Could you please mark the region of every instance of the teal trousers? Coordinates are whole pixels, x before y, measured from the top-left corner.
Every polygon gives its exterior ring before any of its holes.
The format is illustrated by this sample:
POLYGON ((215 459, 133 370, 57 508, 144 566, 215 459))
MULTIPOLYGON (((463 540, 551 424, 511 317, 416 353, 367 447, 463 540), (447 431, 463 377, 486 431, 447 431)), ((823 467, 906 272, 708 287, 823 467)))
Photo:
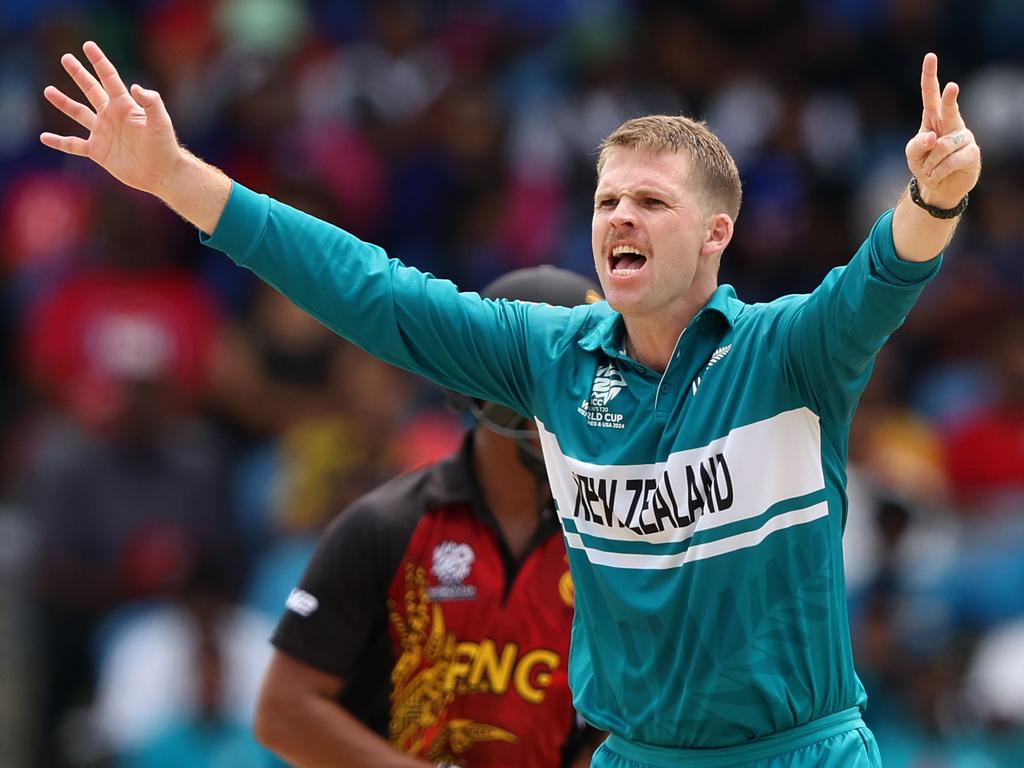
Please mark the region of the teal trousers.
POLYGON ((592 768, 881 768, 881 760, 874 738, 861 719, 858 708, 852 708, 748 744, 716 749, 677 749, 641 744, 610 735, 593 756, 592 768))

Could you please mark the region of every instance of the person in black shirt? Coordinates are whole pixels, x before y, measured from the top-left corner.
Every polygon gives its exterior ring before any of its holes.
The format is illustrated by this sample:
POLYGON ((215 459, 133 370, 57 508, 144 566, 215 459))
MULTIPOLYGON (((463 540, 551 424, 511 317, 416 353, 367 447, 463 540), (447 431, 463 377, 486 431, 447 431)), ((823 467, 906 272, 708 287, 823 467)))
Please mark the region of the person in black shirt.
MULTIPOLYGON (((581 727, 572 707, 566 670, 573 608, 572 582, 539 451, 529 421, 507 408, 450 393, 450 399, 475 416, 476 423, 456 455, 390 482, 353 503, 328 528, 298 587, 292 592, 272 641, 276 649, 262 688, 255 724, 256 735, 266 746, 296 765, 411 768, 440 765, 546 768, 588 765, 597 735, 581 727)), ((515 271, 493 282, 483 296, 575 306, 598 298, 591 281, 551 266, 515 271)))

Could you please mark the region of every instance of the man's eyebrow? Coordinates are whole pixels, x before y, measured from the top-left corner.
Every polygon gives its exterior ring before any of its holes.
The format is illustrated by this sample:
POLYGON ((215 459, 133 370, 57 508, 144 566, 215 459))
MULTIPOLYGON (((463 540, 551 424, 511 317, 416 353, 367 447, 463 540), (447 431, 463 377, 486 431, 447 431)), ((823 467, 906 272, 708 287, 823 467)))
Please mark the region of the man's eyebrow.
MULTIPOLYGON (((671 194, 670 190, 653 183, 643 183, 626 189, 626 193, 637 196, 654 197, 665 197, 671 194)), ((612 195, 620 195, 621 191, 614 191, 606 187, 598 187, 595 191, 594 195, 595 199, 612 195)))
POLYGON ((637 195, 660 197, 665 197, 670 194, 669 190, 656 185, 641 185, 635 190, 637 195))

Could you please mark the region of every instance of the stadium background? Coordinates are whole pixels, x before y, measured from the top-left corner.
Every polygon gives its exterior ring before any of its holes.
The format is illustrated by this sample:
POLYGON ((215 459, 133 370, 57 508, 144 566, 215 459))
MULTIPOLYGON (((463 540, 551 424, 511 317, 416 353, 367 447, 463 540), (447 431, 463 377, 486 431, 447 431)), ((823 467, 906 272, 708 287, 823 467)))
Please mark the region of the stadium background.
POLYGON ((48 82, 71 89, 58 58, 90 38, 103 44, 126 78, 161 90, 185 144, 239 180, 352 230, 409 263, 476 289, 506 269, 545 262, 590 272, 589 221, 596 144, 623 119, 649 111, 705 116, 737 158, 745 185, 744 209, 721 271, 747 301, 811 289, 830 267, 843 263, 907 180, 902 148, 920 122, 919 68, 925 50, 940 53, 940 78, 961 83, 961 108, 984 150, 985 172, 941 275, 883 353, 855 423, 851 449, 848 575, 859 666, 887 766, 1024 766, 1024 173, 1024 8, 1018 0, 720 0, 716 2, 628 2, 612 0, 485 0, 481 2, 300 2, 296 0, 5 0, 0 9, 0 434, 3 453, 0 554, 0 766, 200 765, 194 749, 207 749, 206 765, 260 764, 244 725, 267 648, 265 638, 317 533, 340 505, 388 476, 447 451, 461 427, 429 385, 383 366, 330 335, 218 255, 202 249, 191 229, 146 197, 118 188, 88 163, 41 148, 39 131, 79 132, 40 97, 48 82))

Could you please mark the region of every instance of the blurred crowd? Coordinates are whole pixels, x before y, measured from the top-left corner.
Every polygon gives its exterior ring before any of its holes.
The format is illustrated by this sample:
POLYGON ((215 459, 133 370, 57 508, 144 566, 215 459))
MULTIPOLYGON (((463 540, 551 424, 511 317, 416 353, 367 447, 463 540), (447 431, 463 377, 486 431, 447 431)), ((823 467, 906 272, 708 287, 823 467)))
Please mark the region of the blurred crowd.
POLYGON ((1024 70, 1024 13, 1016 0, 737 0, 656 2, 589 0, 5 0, 0 9, 0 376, 0 764, 17 768, 58 766, 273 765, 249 734, 248 722, 271 628, 321 529, 346 503, 382 480, 451 451, 462 427, 431 385, 381 364, 339 339, 222 256, 201 247, 193 230, 155 202, 112 183, 85 161, 65 158, 39 145, 38 132, 82 133, 41 99, 45 83, 74 90, 58 61, 88 38, 101 42, 126 79, 161 91, 184 144, 244 183, 383 245, 393 257, 474 290, 507 269, 549 262, 592 275, 589 230, 597 144, 624 119, 651 111, 703 116, 734 153, 744 181, 744 207, 721 274, 749 302, 809 290, 849 256, 908 181, 903 147, 920 123, 920 59, 928 49, 940 56, 940 79, 960 82, 962 109, 984 152, 985 171, 939 277, 882 354, 855 421, 850 449, 847 569, 858 668, 870 696, 868 719, 889 767, 988 768, 1024 765, 1024 70))

